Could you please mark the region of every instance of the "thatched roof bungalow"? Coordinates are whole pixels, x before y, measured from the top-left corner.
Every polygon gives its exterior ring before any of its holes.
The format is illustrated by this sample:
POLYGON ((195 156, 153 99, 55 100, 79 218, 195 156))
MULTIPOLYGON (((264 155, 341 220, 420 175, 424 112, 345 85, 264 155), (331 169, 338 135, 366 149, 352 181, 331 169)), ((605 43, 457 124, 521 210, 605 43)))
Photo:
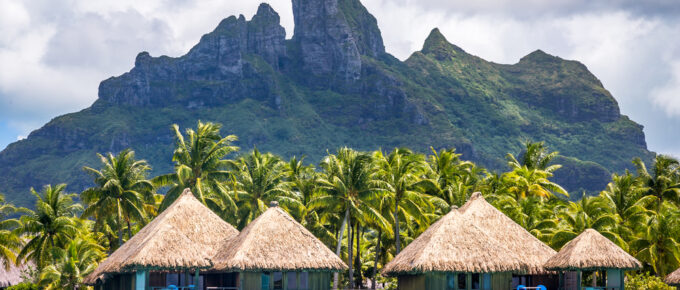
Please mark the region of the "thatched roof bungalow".
POLYGON ((344 262, 310 232, 280 208, 274 201, 267 210, 245 227, 237 237, 225 242, 213 259, 215 265, 213 270, 224 272, 239 272, 240 289, 328 289, 330 285, 330 273, 347 269, 344 262))
POLYGON ((236 229, 221 219, 194 197, 187 188, 176 201, 100 264, 98 268, 84 280, 85 284, 96 285, 98 289, 131 289, 141 287, 174 285, 181 284, 201 284, 202 277, 196 277, 192 280, 187 273, 198 275, 199 270, 210 269, 213 265, 212 258, 217 252, 218 245, 235 237, 239 233, 236 229), (175 274, 171 273, 185 273, 185 275, 175 274))
POLYGON ((636 270, 641 268, 641 263, 636 259, 594 229, 587 229, 577 237, 568 243, 554 256, 545 263, 545 268, 549 270, 564 271, 577 271, 577 286, 580 290, 581 284, 580 280, 582 271, 607 271, 606 288, 624 289, 624 278, 623 271, 630 270, 636 270))
POLYGON ((500 241, 509 249, 513 252, 520 253, 522 258, 529 266, 528 273, 515 273, 513 284, 519 284, 527 286, 533 286, 544 285, 550 288, 556 288, 558 283, 557 273, 546 271, 544 267, 545 262, 557 253, 557 252, 537 238, 525 229, 485 200, 480 192, 475 192, 463 206, 459 210, 464 218, 474 224, 495 240, 500 241))
POLYGON ((510 289, 511 273, 527 273, 532 265, 523 259, 522 253, 516 252, 507 247, 505 243, 494 238, 485 231, 464 217, 460 210, 453 208, 450 212, 432 225, 393 259, 382 271, 383 275, 392 276, 398 276, 399 289, 510 289))
POLYGON ((670 284, 668 285, 680 286, 680 269, 679 269, 668 275, 667 276, 665 279, 665 283, 670 284))
POLYGON ((9 269, 6 269, 4 265, 4 260, 0 259, 0 289, 2 289, 18 284, 22 282, 22 275, 24 271, 28 270, 28 269, 33 263, 23 264, 21 266, 17 266, 11 262, 9 269))

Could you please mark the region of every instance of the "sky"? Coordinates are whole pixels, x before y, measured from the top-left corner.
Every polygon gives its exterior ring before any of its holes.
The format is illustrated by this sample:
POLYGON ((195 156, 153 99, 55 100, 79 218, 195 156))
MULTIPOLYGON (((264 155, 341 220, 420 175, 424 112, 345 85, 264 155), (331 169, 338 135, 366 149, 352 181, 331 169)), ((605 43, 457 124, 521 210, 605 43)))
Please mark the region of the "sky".
MULTIPOLYGON (((363 0, 362 2, 377 19, 388 52, 402 60, 421 47, 431 28, 438 27, 448 40, 470 53, 494 62, 512 64, 536 49, 564 58, 582 62, 597 76, 618 101, 623 114, 643 125, 649 150, 680 157, 680 2, 675 0, 612 0, 608 1, 576 0, 363 0)), ((86 108, 96 100, 99 81, 130 71, 138 52, 147 51, 153 56, 181 56, 197 43, 201 35, 212 31, 222 18, 243 13, 250 20, 261 1, 239 0, 119 0, 111 1, 71 0, 0 0, 0 150, 10 143, 25 137, 54 117, 86 108)), ((270 4, 279 13, 288 38, 292 37, 293 22, 291 0, 270 0, 270 4)))

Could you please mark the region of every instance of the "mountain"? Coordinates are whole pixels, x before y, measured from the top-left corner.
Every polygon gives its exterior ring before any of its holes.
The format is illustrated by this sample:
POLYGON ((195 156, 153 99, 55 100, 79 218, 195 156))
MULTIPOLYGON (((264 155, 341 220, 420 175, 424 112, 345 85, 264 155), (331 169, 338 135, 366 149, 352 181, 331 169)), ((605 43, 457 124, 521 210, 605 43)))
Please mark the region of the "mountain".
POLYGON ((287 157, 306 155, 309 162, 316 162, 328 151, 345 145, 364 150, 405 146, 427 153, 430 148, 456 147, 464 157, 496 170, 507 170, 504 157, 507 152, 519 153, 524 140, 545 141, 550 148, 561 152, 560 163, 566 166, 557 171, 556 180, 572 191, 603 189, 611 173, 629 168, 634 157, 650 160, 654 153, 647 151, 642 127, 620 113, 617 102, 596 77, 581 63, 555 57, 538 50, 511 65, 492 63, 470 54, 452 44, 436 29, 432 30, 421 49, 402 62, 386 52, 376 20, 358 0, 292 0, 295 30, 292 38, 287 41, 277 13, 268 4, 261 4, 256 14, 249 21, 243 16, 226 18, 185 55, 180 57, 153 57, 144 51, 136 57, 135 66, 127 73, 100 82, 98 98, 90 108, 55 118, 23 140, 10 144, 0 155, 0 189, 11 201, 27 207, 32 201, 27 189, 49 183, 69 182, 69 190, 78 191, 90 184, 90 178, 81 169, 84 165, 99 167, 95 153, 114 152, 130 147, 151 163, 156 174, 170 172, 173 142, 170 125, 177 122, 182 128, 195 127, 197 119, 224 123, 223 134, 236 134, 240 139, 238 144, 244 152, 254 146, 287 157))

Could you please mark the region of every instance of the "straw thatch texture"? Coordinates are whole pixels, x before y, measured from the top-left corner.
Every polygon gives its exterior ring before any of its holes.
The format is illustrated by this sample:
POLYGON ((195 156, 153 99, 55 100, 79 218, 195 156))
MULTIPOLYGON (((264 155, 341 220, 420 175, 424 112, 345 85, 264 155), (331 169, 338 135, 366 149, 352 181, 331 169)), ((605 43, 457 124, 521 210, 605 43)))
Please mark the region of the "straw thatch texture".
POLYGON ((216 270, 235 271, 338 271, 347 269, 346 264, 326 246, 305 228, 277 206, 272 206, 242 230, 238 236, 224 244, 213 259, 216 270))
POLYGON ((221 219, 194 197, 187 188, 176 201, 100 264, 98 268, 85 279, 85 283, 96 283, 97 279, 103 278, 103 274, 112 273, 128 272, 140 268, 164 270, 207 268, 212 266, 211 258, 216 254, 218 246, 226 240, 234 238, 239 233, 236 229, 221 219))
POLYGON ((23 281, 21 277, 23 271, 27 269, 30 265, 34 265, 31 263, 25 264, 18 266, 11 264, 9 270, 6 270, 4 266, 4 261, 0 258, 0 287, 7 287, 15 285, 23 281))
POLYGON ((401 274, 415 274, 427 272, 464 272, 481 273, 504 272, 515 272, 526 273, 530 265, 520 257, 520 253, 513 252, 502 243, 491 237, 486 232, 464 218, 458 209, 452 209, 449 213, 432 225, 385 266, 382 273, 388 276, 395 276, 401 274))
POLYGON ((670 285, 673 285, 680 286, 680 269, 677 270, 670 274, 665 278, 665 282, 670 285))
POLYGON ((615 244, 595 230, 591 229, 587 229, 576 238, 564 245, 560 251, 546 262, 545 268, 551 270, 590 270, 613 269, 635 270, 641 268, 641 263, 615 244))
POLYGON ((470 221, 483 230, 490 236, 496 240, 502 242, 507 248, 516 253, 521 254, 522 259, 526 261, 529 265, 528 275, 543 274, 548 273, 543 266, 547 260, 556 254, 557 252, 531 234, 521 226, 508 217, 486 201, 480 193, 476 191, 470 198, 464 206, 459 210, 466 219, 470 221))

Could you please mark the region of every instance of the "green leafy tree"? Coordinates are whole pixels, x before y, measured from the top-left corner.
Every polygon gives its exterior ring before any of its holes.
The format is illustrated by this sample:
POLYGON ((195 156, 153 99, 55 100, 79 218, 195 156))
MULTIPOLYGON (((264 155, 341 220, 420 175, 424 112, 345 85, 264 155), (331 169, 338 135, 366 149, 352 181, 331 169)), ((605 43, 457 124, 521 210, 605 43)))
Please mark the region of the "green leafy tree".
POLYGON ((656 198, 657 212, 659 211, 665 199, 672 200, 677 206, 680 199, 680 164, 677 159, 664 155, 657 155, 654 159, 653 170, 650 174, 641 158, 636 158, 633 162, 637 169, 637 174, 644 187, 647 189, 646 195, 654 196, 656 198))
POLYGON ((14 230, 18 228, 21 225, 18 219, 9 217, 26 210, 17 208, 13 205, 5 202, 4 195, 0 194, 0 260, 2 260, 5 270, 9 270, 10 266, 15 262, 16 258, 15 254, 20 248, 22 244, 21 240, 14 230))
POLYGON ((636 250, 635 257, 641 261, 651 266, 657 276, 664 277, 671 272, 680 266, 680 243, 677 241, 680 236, 680 211, 676 206, 666 200, 662 205, 659 212, 652 213, 639 234, 639 238, 633 241, 630 246, 636 250))
POLYGON ((535 169, 544 171, 551 173, 560 168, 561 168, 561 165, 551 165, 551 163, 560 153, 556 151, 550 153, 544 143, 544 142, 535 142, 526 141, 524 150, 517 158, 509 153, 506 156, 509 166, 514 169, 515 168, 525 167, 529 169, 535 169))
POLYGON ((134 151, 127 149, 115 156, 110 153, 106 156, 98 154, 103 167, 99 170, 84 166, 84 170, 94 177, 95 186, 84 190, 80 195, 82 199, 88 205, 81 217, 102 217, 95 220, 104 224, 99 227, 104 229, 108 226, 116 226, 119 246, 123 244, 123 226, 127 225, 128 240, 133 235, 131 223, 135 221, 144 223, 147 219, 145 204, 153 201, 153 185, 147 178, 150 167, 145 160, 136 160, 134 151), (108 216, 116 217, 116 223, 109 223, 108 216))
MULTIPOLYGON (((371 156, 345 147, 338 150, 336 154, 331 154, 325 157, 320 165, 324 174, 319 181, 323 194, 318 195, 311 201, 309 206, 311 210, 322 209, 329 212, 344 213, 339 231, 338 243, 336 249, 336 254, 340 256, 342 236, 346 226, 350 232, 352 226, 356 223, 355 219, 363 218, 380 223, 383 228, 390 228, 388 223, 378 210, 372 207, 370 201, 378 199, 382 191, 377 185, 375 177, 372 173, 372 163, 371 156)), ((348 242, 349 283, 353 284, 352 259, 352 243, 348 242)), ((337 288, 337 273, 334 277, 334 288, 337 288)))
POLYGON ((255 148, 251 153, 241 157, 234 163, 232 173, 232 181, 231 183, 239 213, 239 221, 238 228, 243 228, 252 220, 258 216, 267 209, 270 201, 278 201, 285 210, 295 209, 299 209, 302 205, 300 198, 291 188, 291 184, 286 178, 288 175, 288 168, 286 162, 282 161, 279 157, 269 153, 262 154, 255 148))
POLYGON ((404 148, 396 148, 386 156, 378 150, 373 156, 376 164, 377 182, 385 191, 388 203, 392 205, 393 211, 394 229, 396 253, 399 254, 401 247, 400 238, 401 232, 399 222, 400 220, 413 220, 421 226, 426 227, 429 221, 427 217, 426 213, 432 206, 425 195, 419 187, 422 183, 422 176, 424 175, 426 166, 423 156, 404 148))
POLYGON ((61 184, 56 186, 46 185, 41 193, 36 192, 32 187, 31 192, 36 198, 35 210, 21 217, 22 226, 17 229, 17 233, 25 235, 28 240, 19 253, 17 259, 21 261, 29 259, 34 261, 40 270, 42 269, 52 261, 52 250, 55 248, 63 248, 71 239, 77 235, 78 231, 73 219, 82 210, 82 206, 73 202, 73 199, 77 194, 67 194, 64 192, 66 184, 61 184))
POLYGON ((86 239, 78 238, 72 240, 62 248, 56 247, 52 249, 53 262, 41 271, 39 284, 46 289, 76 289, 84 286, 82 283, 84 278, 95 270, 98 262, 103 256, 101 247, 95 243, 86 239))
POLYGON ((529 196, 533 196, 545 198, 550 198, 555 197, 553 193, 557 193, 567 197, 569 196, 566 190, 558 184, 547 179, 553 175, 550 172, 538 169, 531 169, 525 166, 521 167, 516 167, 511 171, 503 174, 502 179, 505 186, 504 190, 509 194, 513 195, 517 200, 525 198, 529 196))
POLYGON ((568 242, 575 238, 585 230, 590 228, 596 230, 604 236, 611 240, 622 248, 627 249, 627 245, 614 230, 617 222, 617 216, 608 210, 607 201, 600 197, 589 197, 584 194, 579 202, 570 202, 566 210, 560 212, 558 215, 561 220, 561 226, 554 234, 551 240, 551 244, 554 248, 558 249, 568 242))
POLYGON ((154 184, 161 186, 166 186, 170 187, 160 205, 160 211, 165 209, 176 200, 185 188, 190 188, 193 194, 202 202, 207 205, 214 211, 218 212, 223 210, 219 199, 212 199, 214 194, 218 189, 218 184, 225 181, 230 177, 227 169, 233 161, 225 159, 227 155, 238 150, 239 148, 230 144, 238 139, 234 134, 224 137, 220 135, 221 124, 205 123, 198 121, 196 130, 186 129, 186 137, 181 133, 178 125, 173 125, 172 129, 175 135, 176 143, 173 158, 175 165, 175 173, 159 176, 153 179, 154 184), (207 198, 214 201, 206 202, 207 198))

